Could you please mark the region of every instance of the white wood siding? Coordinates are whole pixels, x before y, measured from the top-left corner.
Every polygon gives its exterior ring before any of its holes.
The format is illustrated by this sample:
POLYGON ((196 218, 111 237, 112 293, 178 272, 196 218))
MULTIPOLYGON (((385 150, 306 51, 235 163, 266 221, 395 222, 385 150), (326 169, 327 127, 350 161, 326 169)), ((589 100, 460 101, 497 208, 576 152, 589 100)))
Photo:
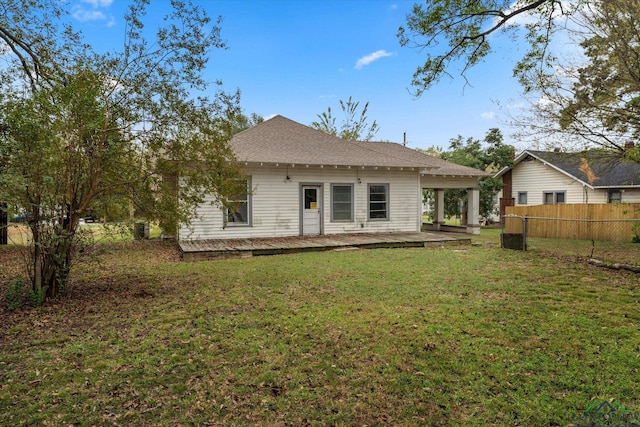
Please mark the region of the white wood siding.
POLYGON ((300 197, 301 185, 322 185, 322 234, 357 232, 407 231, 419 231, 421 223, 421 203, 422 199, 419 173, 414 171, 368 170, 361 170, 341 168, 269 167, 264 167, 248 167, 247 172, 251 177, 253 192, 251 196, 251 226, 224 226, 224 211, 218 206, 206 203, 198 207, 198 218, 194 219, 190 227, 182 226, 179 231, 179 239, 201 239, 263 237, 279 237, 300 235, 300 197), (354 192, 354 222, 331 222, 331 184, 352 184, 354 192), (389 220, 368 221, 368 186, 370 184, 388 184, 389 192, 389 220), (287 172, 292 180, 286 181, 287 172))
POLYGON ((622 202, 625 203, 640 203, 640 189, 622 189, 622 202))
MULTIPOLYGON (((523 206, 518 201, 518 192, 527 192, 527 205, 536 205, 543 204, 542 193, 548 191, 566 191, 566 203, 608 203, 608 189, 591 189, 587 187, 583 187, 581 183, 537 160, 523 161, 516 165, 512 171, 512 196, 515 200, 516 206, 523 206)), ((640 203, 640 188, 622 189, 622 203, 640 203)), ((498 198, 502 197, 502 190, 498 193, 498 198)), ((500 207, 498 202, 496 209, 500 207)))
POLYGON ((538 205, 543 204, 543 192, 565 192, 565 203, 569 204, 582 203, 607 203, 607 195, 606 191, 595 191, 586 187, 574 179, 536 160, 526 160, 521 162, 513 169, 512 176, 512 190, 516 205, 518 207, 518 192, 527 192, 527 205, 538 205))

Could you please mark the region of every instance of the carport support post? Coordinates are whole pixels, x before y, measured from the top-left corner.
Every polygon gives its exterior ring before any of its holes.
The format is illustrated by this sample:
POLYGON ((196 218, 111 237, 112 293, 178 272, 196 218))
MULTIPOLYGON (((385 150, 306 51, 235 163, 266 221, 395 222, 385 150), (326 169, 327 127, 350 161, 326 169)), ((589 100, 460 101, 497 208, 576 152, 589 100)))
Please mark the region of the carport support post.
POLYGON ((479 209, 479 188, 468 188, 467 191, 468 199, 467 220, 466 233, 476 235, 480 234, 479 209))
POLYGON ((444 211, 444 189, 434 189, 434 194, 435 202, 434 211, 433 226, 436 231, 441 231, 441 226, 445 224, 444 211))

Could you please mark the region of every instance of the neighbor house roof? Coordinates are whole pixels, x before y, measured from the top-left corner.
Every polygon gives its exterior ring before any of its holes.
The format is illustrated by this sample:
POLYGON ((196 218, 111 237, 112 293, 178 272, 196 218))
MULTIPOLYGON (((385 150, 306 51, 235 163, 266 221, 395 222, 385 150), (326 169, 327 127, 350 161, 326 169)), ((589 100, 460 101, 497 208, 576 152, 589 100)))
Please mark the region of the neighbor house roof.
MULTIPOLYGON (((609 150, 596 149, 586 151, 569 153, 565 152, 526 150, 519 154, 514 161, 514 167, 524 160, 533 158, 591 188, 620 188, 640 186, 640 164, 624 158, 619 153, 609 150)), ((502 176, 510 168, 503 168, 496 176, 502 176)))
POLYGON ((235 135, 230 142, 237 160, 248 163, 267 163, 276 164, 369 167, 414 168, 427 171, 431 175, 486 176, 485 172, 472 168, 454 164, 395 143, 383 142, 364 142, 344 140, 293 121, 282 116, 276 116, 235 135))

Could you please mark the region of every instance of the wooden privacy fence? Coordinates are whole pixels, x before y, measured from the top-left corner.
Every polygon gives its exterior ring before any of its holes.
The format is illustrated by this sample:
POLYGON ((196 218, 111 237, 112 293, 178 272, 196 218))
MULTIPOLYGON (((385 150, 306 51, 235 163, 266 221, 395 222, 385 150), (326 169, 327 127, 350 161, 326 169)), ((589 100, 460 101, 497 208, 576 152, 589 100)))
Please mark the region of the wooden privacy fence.
POLYGON ((535 237, 590 240, 607 241, 631 241, 633 235, 640 235, 640 203, 617 203, 613 204, 565 204, 506 207, 505 216, 512 216, 526 219, 526 221, 510 218, 505 222, 504 233, 515 234, 524 232, 527 237, 535 237), (523 223, 526 227, 523 231, 523 223))

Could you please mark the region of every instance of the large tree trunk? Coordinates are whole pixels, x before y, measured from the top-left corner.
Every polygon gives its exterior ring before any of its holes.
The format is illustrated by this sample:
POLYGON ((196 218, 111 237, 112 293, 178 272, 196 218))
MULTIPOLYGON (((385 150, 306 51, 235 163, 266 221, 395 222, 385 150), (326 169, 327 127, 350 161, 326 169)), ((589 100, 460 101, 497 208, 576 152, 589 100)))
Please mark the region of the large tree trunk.
POLYGON ((0 203, 0 244, 6 245, 8 242, 8 207, 6 203, 0 203))
POLYGON ((53 226, 49 223, 43 223, 38 213, 34 211, 34 220, 31 225, 33 240, 32 260, 33 264, 33 279, 32 288, 37 297, 56 298, 63 289, 68 280, 72 257, 73 247, 77 222, 77 218, 68 219, 67 214, 58 219, 62 227, 53 226))
MULTIPOLYGON (((42 237, 40 216, 39 207, 35 207, 32 212, 32 217, 30 227, 32 232, 33 246, 33 272, 32 285, 34 292, 39 293, 43 286, 42 275, 42 255, 43 251, 42 242, 42 237)), ((35 206, 39 206, 36 203, 35 206)))
POLYGON ((54 245, 50 252, 45 255, 43 261, 43 283, 46 288, 46 298, 55 298, 62 291, 67 282, 69 274, 71 257, 72 237, 68 236, 56 236, 61 239, 58 243, 54 245))

